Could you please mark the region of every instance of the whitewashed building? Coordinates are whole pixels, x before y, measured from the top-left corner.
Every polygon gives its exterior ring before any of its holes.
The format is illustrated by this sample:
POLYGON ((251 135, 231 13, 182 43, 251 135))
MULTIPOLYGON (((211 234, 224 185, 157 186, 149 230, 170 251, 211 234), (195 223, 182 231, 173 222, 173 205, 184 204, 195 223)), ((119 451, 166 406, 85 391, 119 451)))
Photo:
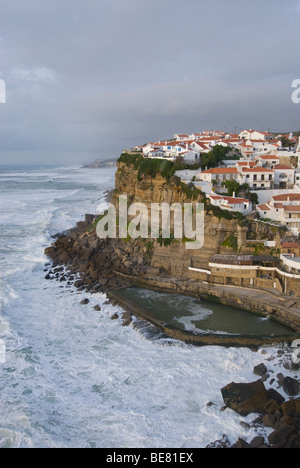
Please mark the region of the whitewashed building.
POLYGON ((295 179, 295 169, 291 167, 279 164, 273 167, 274 175, 274 188, 286 189, 290 189, 294 187, 295 179))
POLYGON ((254 166, 256 167, 239 167, 239 174, 237 180, 241 185, 245 183, 248 184, 250 189, 272 189, 274 185, 274 171, 270 169, 262 167, 254 166))
POLYGON ((219 195, 208 194, 207 196, 209 199, 211 204, 225 210, 239 212, 246 216, 251 213, 252 209, 252 203, 248 200, 244 198, 235 197, 235 196, 231 197, 219 195))
POLYGON ((286 194, 274 195, 268 203, 258 205, 257 210, 261 218, 265 218, 279 222, 282 225, 287 227, 293 234, 298 236, 300 233, 300 193, 290 193, 286 194))
POLYGON ((269 132, 259 131, 248 130, 244 130, 239 134, 239 138, 257 140, 269 140, 273 138, 273 134, 272 136, 269 132))
POLYGON ((236 167, 227 167, 222 168, 213 168, 200 172, 202 173, 197 173, 200 180, 211 183, 215 180, 217 184, 221 184, 221 183, 226 181, 227 180, 237 180, 238 176, 238 171, 236 167))

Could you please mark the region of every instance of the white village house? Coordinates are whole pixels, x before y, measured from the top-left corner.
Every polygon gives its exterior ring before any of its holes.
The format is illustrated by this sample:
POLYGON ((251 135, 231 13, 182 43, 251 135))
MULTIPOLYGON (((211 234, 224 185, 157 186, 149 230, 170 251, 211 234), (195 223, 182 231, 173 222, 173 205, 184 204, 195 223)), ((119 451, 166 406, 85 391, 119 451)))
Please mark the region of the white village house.
POLYGON ((234 180, 240 184, 248 184, 250 189, 269 189, 273 188, 274 182, 274 172, 273 170, 257 166, 251 167, 240 164, 238 161, 235 167, 212 168, 202 172, 197 175, 202 180, 211 183, 215 180, 218 185, 227 180, 234 180))
POLYGON ((298 236, 300 233, 300 193, 289 193, 287 194, 274 195, 268 203, 258 205, 257 208, 260 217, 270 219, 278 222, 289 229, 294 235, 298 236))
POLYGON ((251 213, 252 209, 252 203, 248 200, 244 198, 235 197, 234 193, 232 197, 208 194, 207 196, 209 199, 211 204, 225 210, 235 212, 239 212, 246 216, 251 213))

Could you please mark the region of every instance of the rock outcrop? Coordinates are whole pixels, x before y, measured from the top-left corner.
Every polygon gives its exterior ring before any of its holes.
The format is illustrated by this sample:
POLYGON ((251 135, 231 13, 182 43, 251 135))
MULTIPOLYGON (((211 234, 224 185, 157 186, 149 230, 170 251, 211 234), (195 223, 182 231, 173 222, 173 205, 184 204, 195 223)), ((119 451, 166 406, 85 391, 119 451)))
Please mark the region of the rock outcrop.
MULTIPOLYGON (((261 379, 248 383, 238 383, 232 382, 220 390, 226 407, 222 409, 229 408, 244 417, 253 414, 255 417, 252 426, 262 433, 268 431, 268 435, 263 438, 260 433, 249 443, 240 437, 232 446, 225 434, 220 440, 208 445, 209 448, 300 448, 300 393, 299 380, 298 375, 294 378, 288 376, 284 377, 280 372, 275 380, 275 378, 270 379, 271 371, 268 371, 266 365, 262 363, 255 367, 252 372, 256 375, 261 374, 261 379), (272 387, 267 389, 264 382, 268 380, 269 378, 269 383, 275 383, 280 390, 280 392, 272 387), (292 392, 294 398, 288 399, 292 392)), ((285 353, 290 354, 290 349, 285 351, 279 350, 277 354, 285 353)), ((295 364, 294 370, 299 374, 299 365, 295 364)), ((248 430, 252 425, 246 424, 248 430)))

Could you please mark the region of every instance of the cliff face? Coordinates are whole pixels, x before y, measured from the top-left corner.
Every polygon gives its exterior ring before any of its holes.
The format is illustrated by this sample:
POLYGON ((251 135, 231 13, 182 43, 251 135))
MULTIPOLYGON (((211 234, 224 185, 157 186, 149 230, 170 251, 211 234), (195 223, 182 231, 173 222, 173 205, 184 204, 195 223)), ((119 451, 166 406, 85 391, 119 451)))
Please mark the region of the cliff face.
MULTIPOLYGON (((300 305, 293 299, 280 298, 272 292, 273 284, 272 280, 261 278, 258 286, 271 291, 267 292, 253 288, 243 288, 238 274, 228 286, 223 280, 215 282, 213 276, 206 273, 211 256, 215 254, 253 254, 258 251, 258 244, 251 244, 248 239, 280 239, 278 230, 253 220, 242 226, 239 219, 226 219, 219 213, 216 217, 208 205, 204 212, 204 245, 201 249, 187 250, 184 240, 168 239, 166 243, 161 239, 130 239, 99 239, 96 232, 97 220, 91 215, 86 215, 86 220, 77 224, 75 228, 60 236, 44 253, 54 261, 45 279, 73 282, 74 286, 82 290, 105 292, 116 299, 117 288, 129 285, 135 285, 163 291, 170 291, 220 302, 231 306, 253 311, 265 315, 276 315, 276 319, 298 330, 300 329, 300 305), (193 266, 197 271, 189 270, 193 266), (258 299, 259 292, 263 297, 258 299), (240 287, 232 289, 232 285, 240 287)), ((197 192, 194 198, 175 178, 171 178, 169 182, 159 175, 155 177, 146 176, 138 177, 137 171, 125 164, 119 164, 116 174, 115 187, 111 201, 118 208, 119 195, 128 195, 128 204, 139 202, 150 208, 151 203, 179 203, 204 202, 204 194, 197 192)), ((259 254, 270 253, 260 242, 259 247, 259 254)))
MULTIPOLYGON (((275 238, 275 233, 256 221, 250 222, 246 228, 241 227, 236 219, 229 220, 224 218, 219 219, 210 212, 205 211, 204 218, 204 246, 200 249, 187 250, 184 242, 175 242, 165 247, 154 241, 152 247, 152 255, 151 266, 163 269, 173 277, 186 277, 190 276, 189 267, 207 268, 211 256, 215 254, 234 254, 238 252, 244 254, 254 254, 255 247, 247 245, 246 238, 248 234, 255 238, 275 238)), ((168 183, 160 174, 153 178, 145 175, 139 182, 137 171, 123 163, 120 163, 116 172, 113 202, 117 207, 119 195, 127 195, 129 202, 139 202, 144 204, 148 207, 150 212, 151 203, 180 203, 180 204, 203 201, 204 194, 198 194, 195 200, 191 199, 187 193, 171 179, 168 183)), ((264 253, 269 253, 268 249, 263 249, 264 253)))

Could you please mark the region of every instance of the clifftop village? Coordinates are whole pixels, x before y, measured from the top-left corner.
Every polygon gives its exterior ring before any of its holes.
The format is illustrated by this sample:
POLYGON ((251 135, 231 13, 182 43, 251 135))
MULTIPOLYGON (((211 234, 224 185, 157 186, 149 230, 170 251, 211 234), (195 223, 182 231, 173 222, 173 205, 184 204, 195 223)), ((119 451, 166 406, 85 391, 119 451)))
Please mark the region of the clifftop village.
POLYGON ((274 240, 266 240, 264 245, 277 251, 280 257, 262 258, 244 255, 216 255, 209 263, 209 269, 190 268, 201 275, 203 280, 226 284, 259 287, 259 279, 269 279, 268 286, 291 296, 300 295, 300 137, 293 134, 274 134, 264 131, 243 130, 238 134, 216 131, 188 134, 175 134, 173 139, 164 140, 148 143, 123 152, 143 154, 144 158, 156 158, 171 161, 181 160, 184 164, 184 169, 176 172, 183 183, 192 184, 206 194, 210 204, 231 212, 238 212, 250 219, 256 219, 269 225, 283 227, 286 233, 279 246, 274 240), (215 165, 207 156, 219 153, 224 155, 215 165))

